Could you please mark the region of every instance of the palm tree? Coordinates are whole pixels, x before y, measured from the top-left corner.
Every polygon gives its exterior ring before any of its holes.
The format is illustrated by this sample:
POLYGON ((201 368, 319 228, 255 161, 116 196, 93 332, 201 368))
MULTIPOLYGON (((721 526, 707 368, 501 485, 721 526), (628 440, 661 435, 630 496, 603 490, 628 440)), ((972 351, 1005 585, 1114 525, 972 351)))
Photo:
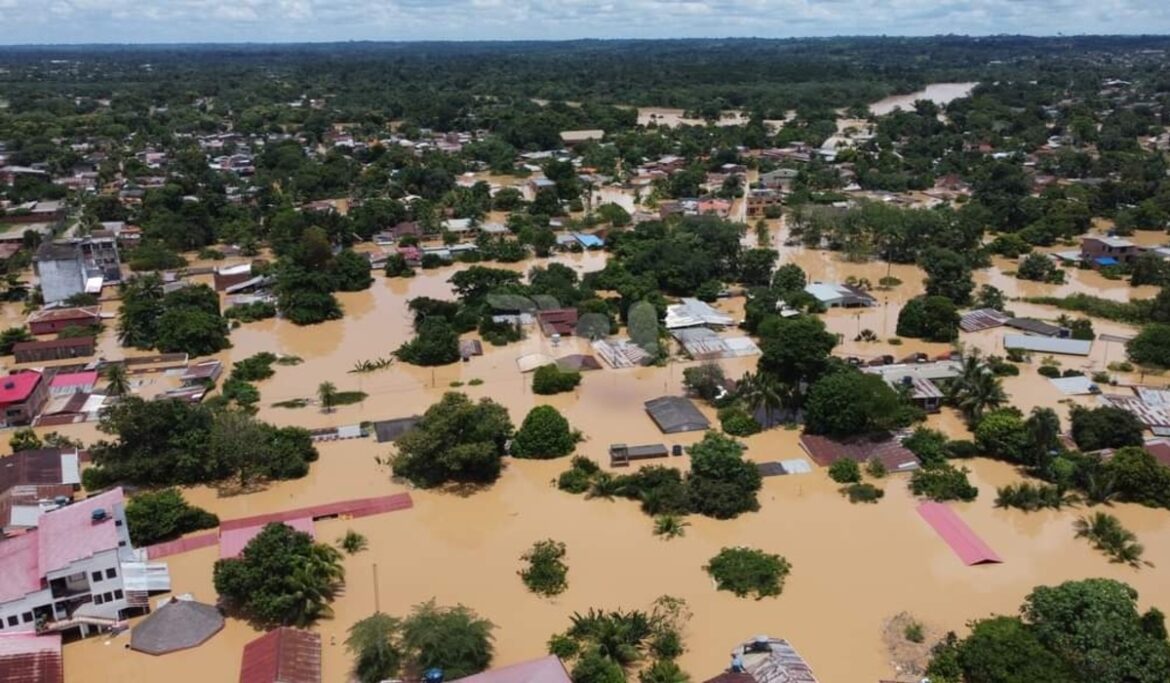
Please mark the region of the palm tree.
POLYGON ((331 382, 326 381, 321 383, 318 387, 317 392, 318 399, 324 412, 331 412, 336 403, 338 394, 336 386, 331 382))
POLYGON ((681 516, 672 514, 664 514, 655 518, 655 523, 654 534, 669 539, 684 536, 686 527, 689 527, 689 522, 685 521, 681 516))
POLYGON ((121 397, 126 395, 130 390, 129 382, 125 366, 119 363, 115 363, 108 366, 105 371, 105 376, 108 382, 106 391, 108 395, 121 397))
POLYGON ((1116 517, 1105 513, 1098 512, 1078 519, 1074 524, 1077 538, 1086 538, 1099 550, 1108 555, 1112 562, 1126 564, 1136 567, 1142 564, 1141 557, 1145 548, 1136 541, 1136 536, 1130 531, 1124 528, 1116 517))
POLYGON ((950 398, 970 422, 977 422, 987 410, 997 408, 1007 402, 1007 396, 1003 389, 1001 380, 992 373, 979 359, 977 354, 972 354, 964 358, 961 374, 953 381, 949 390, 950 398))
POLYGON ((739 395, 744 401, 753 416, 763 408, 765 415, 765 428, 773 426, 773 413, 791 404, 791 400, 789 388, 774 377, 766 373, 748 373, 744 375, 740 382, 739 395))

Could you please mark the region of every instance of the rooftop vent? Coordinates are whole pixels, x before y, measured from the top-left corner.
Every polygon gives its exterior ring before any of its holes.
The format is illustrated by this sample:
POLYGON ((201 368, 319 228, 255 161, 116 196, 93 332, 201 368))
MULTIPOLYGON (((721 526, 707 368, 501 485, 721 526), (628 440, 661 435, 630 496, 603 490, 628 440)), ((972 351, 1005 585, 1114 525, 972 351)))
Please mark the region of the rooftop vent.
POLYGON ((91 521, 94 523, 98 523, 104 521, 108 519, 108 515, 107 511, 103 508, 98 508, 93 510, 91 514, 91 521))

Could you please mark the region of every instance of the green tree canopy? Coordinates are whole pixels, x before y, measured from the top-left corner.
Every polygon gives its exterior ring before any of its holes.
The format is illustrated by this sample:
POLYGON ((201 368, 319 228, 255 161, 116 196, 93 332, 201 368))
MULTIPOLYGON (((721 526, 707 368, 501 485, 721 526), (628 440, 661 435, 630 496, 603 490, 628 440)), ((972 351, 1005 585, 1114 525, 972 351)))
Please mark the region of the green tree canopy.
POLYGON ((141 492, 133 496, 126 505, 125 512, 132 544, 141 547, 172 539, 188 532, 216 527, 220 523, 217 516, 203 509, 189 504, 183 497, 179 490, 173 487, 156 491, 141 492))
POLYGON ((917 417, 917 411, 879 376, 850 369, 840 369, 821 378, 811 387, 805 409, 805 429, 811 433, 839 437, 846 437, 880 433, 907 426, 917 417))
POLYGON ((512 443, 511 452, 515 457, 526 458, 547 459, 565 456, 571 454, 581 437, 580 433, 573 430, 566 419, 555 407, 544 405, 533 408, 525 418, 512 443))
POLYGON ((344 576, 340 552, 328 545, 314 542, 311 536, 280 523, 268 525, 246 545, 238 558, 222 559, 216 562, 213 575, 216 590, 229 606, 247 618, 263 624, 306 626, 331 612, 328 605, 339 589, 344 576))
POLYGON ((492 482, 499 476, 505 445, 514 431, 506 408, 486 398, 474 404, 464 393, 448 392, 425 412, 418 424, 397 441, 398 453, 392 460, 394 475, 406 478, 419 487, 432 487, 448 482, 492 482))

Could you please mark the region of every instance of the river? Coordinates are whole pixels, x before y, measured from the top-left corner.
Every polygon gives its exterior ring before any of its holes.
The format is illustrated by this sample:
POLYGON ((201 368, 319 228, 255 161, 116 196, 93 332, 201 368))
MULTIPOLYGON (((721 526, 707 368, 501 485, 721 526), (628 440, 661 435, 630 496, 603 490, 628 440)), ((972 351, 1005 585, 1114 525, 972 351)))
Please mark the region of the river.
POLYGON ((909 94, 889 96, 871 104, 869 108, 871 113, 878 116, 886 115, 899 108, 911 111, 916 100, 927 100, 939 105, 944 105, 956 99, 967 97, 978 83, 971 82, 967 83, 941 83, 929 84, 923 89, 909 94))

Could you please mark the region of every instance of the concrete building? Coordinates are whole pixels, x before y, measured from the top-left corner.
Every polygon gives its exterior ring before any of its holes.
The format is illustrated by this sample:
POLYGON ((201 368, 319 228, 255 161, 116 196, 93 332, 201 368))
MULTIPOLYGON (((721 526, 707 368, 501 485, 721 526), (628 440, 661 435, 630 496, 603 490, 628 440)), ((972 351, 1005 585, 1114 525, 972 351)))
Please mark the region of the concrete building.
POLYGON ((130 614, 149 611, 148 594, 170 590, 170 578, 165 565, 142 563, 130 543, 121 488, 40 515, 36 530, 0 542, 0 614, 0 632, 35 629, 39 631, 62 632, 77 630, 85 636, 94 628, 110 627, 130 614))
POLYGON ((92 236, 84 239, 65 243, 48 241, 40 246, 34 259, 34 269, 39 279, 45 303, 55 303, 80 293, 100 294, 103 284, 107 282, 116 283, 121 281, 120 260, 116 238, 112 236, 92 236))
POLYGON ((1081 245, 1081 256, 1083 261, 1094 268, 1130 263, 1142 253, 1141 247, 1126 239, 1113 237, 1092 236, 1083 238, 1081 245))
POLYGON ((48 400, 48 385, 40 372, 28 370, 16 373, 0 378, 0 427, 29 424, 38 414, 48 400))

